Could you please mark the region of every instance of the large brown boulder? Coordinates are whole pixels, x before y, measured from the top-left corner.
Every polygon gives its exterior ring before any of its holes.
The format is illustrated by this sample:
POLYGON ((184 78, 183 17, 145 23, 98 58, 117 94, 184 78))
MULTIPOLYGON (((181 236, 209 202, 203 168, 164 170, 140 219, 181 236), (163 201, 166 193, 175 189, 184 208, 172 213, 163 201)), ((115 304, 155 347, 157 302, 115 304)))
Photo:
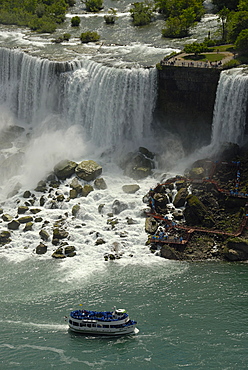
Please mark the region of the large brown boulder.
POLYGON ((207 209, 204 205, 199 199, 199 198, 191 194, 187 198, 187 203, 184 211, 184 215, 187 225, 201 225, 209 228, 213 227, 214 223, 214 221, 209 213, 207 209))
POLYGON ((67 178, 71 177, 74 173, 77 166, 77 163, 73 161, 67 160, 61 160, 54 168, 54 172, 57 177, 62 180, 64 180, 67 178))
POLYGON ((176 208, 181 207, 183 207, 185 205, 186 199, 189 194, 187 188, 181 188, 177 193, 174 199, 173 203, 176 208))
POLYGON ((158 227, 158 223, 155 218, 151 217, 147 217, 145 223, 145 231, 150 234, 154 234, 156 231, 158 227))
POLYGON ((124 170, 124 174, 136 180, 144 178, 151 175, 152 171, 154 167, 153 154, 144 148, 139 148, 139 151, 133 153, 133 152, 128 153, 125 158, 124 158, 120 164, 121 168, 124 170), (150 153, 149 155, 148 157, 148 153, 150 153))
POLYGON ((100 176, 102 172, 102 168, 99 164, 92 160, 86 160, 88 161, 83 161, 77 165, 76 169, 75 167, 75 172, 78 177, 85 181, 91 181, 95 180, 98 176, 100 176))

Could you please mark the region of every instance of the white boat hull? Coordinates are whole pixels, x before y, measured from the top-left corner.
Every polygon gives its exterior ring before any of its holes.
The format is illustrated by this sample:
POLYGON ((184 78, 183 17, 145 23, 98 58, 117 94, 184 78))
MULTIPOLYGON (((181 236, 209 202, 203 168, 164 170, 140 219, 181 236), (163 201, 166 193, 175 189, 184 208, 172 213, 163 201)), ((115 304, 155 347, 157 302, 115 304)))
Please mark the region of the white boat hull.
POLYGON ((74 332, 91 335, 99 335, 116 336, 120 335, 129 334, 133 333, 135 331, 136 325, 131 325, 127 327, 121 328, 115 329, 117 328, 111 328, 107 329, 103 328, 84 328, 76 327, 72 325, 69 322, 69 328, 74 332))

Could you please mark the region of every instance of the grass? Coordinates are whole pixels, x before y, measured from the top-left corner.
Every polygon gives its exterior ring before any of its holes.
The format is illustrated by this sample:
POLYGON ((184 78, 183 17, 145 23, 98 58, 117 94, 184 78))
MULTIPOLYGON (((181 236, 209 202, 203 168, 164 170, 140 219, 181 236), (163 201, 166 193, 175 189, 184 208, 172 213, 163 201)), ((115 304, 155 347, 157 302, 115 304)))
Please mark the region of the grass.
POLYGON ((184 59, 186 60, 190 60, 206 62, 208 61, 210 62, 214 62, 219 61, 225 58, 225 56, 224 54, 220 54, 216 53, 217 54, 205 54, 193 55, 195 54, 185 56, 184 59))

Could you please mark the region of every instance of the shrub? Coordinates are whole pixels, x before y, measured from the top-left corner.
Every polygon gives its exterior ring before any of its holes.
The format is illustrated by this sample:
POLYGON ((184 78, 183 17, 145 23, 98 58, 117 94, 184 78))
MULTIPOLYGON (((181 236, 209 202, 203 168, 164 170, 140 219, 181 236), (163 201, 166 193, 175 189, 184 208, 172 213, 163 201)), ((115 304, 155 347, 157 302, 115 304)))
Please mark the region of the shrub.
POLYGON ((149 24, 151 22, 153 14, 152 5, 147 3, 147 4, 143 2, 135 2, 137 3, 133 3, 133 8, 130 9, 131 16, 133 19, 134 25, 137 26, 141 26, 149 24))
POLYGON ((112 7, 108 12, 108 14, 104 16, 105 22, 108 24, 114 24, 116 19, 116 9, 115 11, 112 7))
POLYGON ((100 35, 96 32, 87 31, 87 32, 82 33, 80 37, 80 39, 82 43, 95 42, 99 40, 100 39, 100 35))
POLYGON ((90 12, 99 12, 103 7, 103 1, 101 0, 86 0, 85 2, 86 10, 90 12))
POLYGON ((81 21, 79 16, 75 16, 71 18, 71 25, 72 27, 76 27, 79 26, 80 22, 81 21))

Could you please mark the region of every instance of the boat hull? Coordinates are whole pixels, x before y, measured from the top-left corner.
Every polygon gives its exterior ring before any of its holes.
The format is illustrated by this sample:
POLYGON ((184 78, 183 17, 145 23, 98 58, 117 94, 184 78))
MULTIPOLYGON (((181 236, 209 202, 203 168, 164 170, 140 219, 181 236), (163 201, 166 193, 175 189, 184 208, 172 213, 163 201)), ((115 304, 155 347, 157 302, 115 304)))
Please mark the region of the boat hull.
POLYGON ((74 332, 86 335, 95 335, 114 336, 118 336, 123 335, 130 334, 134 333, 136 326, 136 324, 132 325, 129 325, 128 327, 116 329, 93 328, 78 328, 73 326, 69 324, 69 329, 74 332))

